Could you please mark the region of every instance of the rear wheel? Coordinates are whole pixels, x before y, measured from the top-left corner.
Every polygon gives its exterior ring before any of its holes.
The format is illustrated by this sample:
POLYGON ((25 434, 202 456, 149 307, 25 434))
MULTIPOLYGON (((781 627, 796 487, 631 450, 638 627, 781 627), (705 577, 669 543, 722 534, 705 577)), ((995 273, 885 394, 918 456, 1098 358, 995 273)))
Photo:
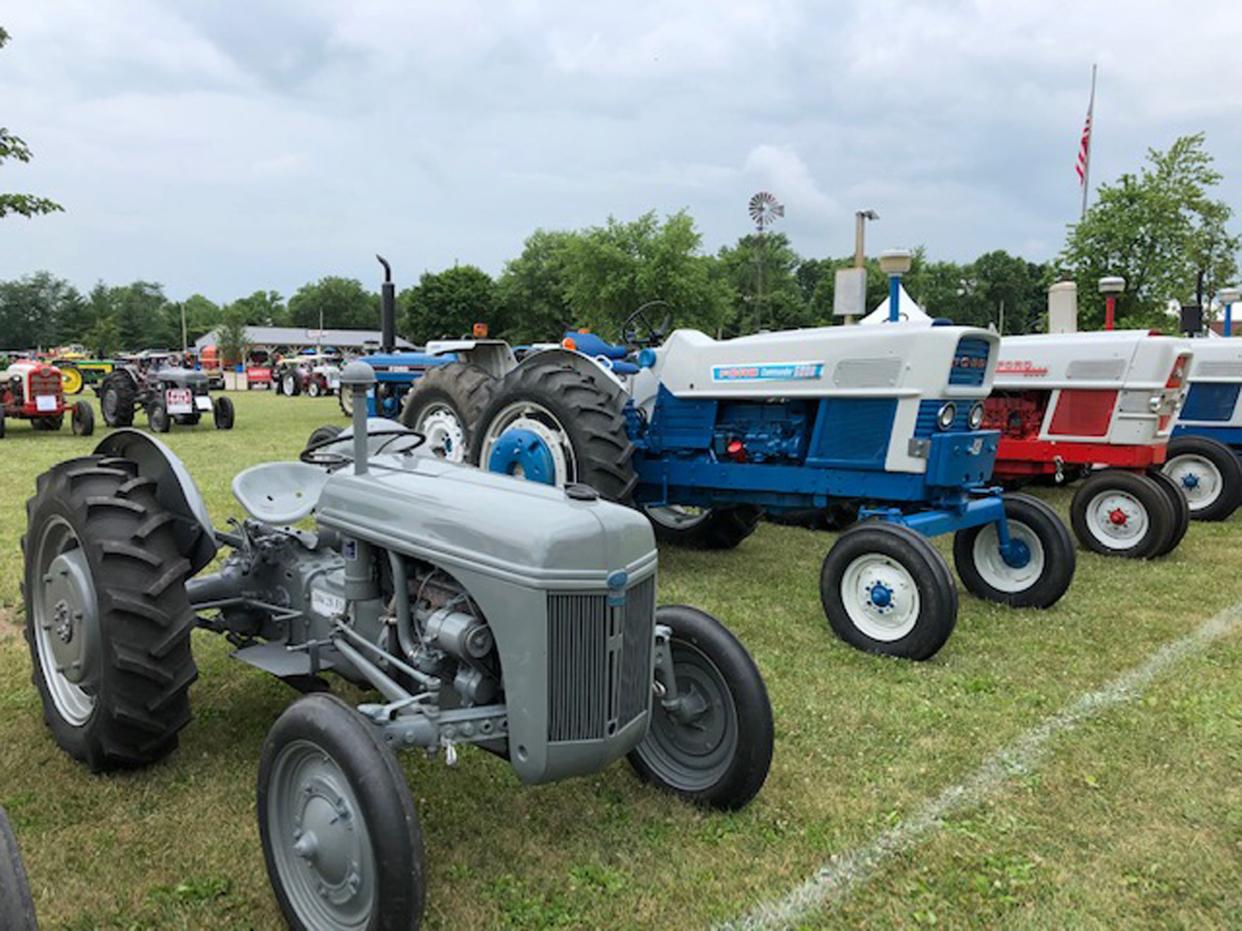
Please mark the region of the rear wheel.
POLYGON ((59 365, 63 393, 69 395, 76 395, 82 392, 85 382, 81 371, 76 366, 68 365, 59 365))
POLYGON ((106 424, 110 427, 127 427, 133 424, 136 399, 134 382, 126 371, 112 373, 105 378, 100 393, 100 406, 106 424))
POLYGON ((348 418, 352 418, 353 410, 354 406, 353 401, 353 394, 351 388, 343 385, 341 390, 338 393, 338 404, 343 414, 348 418))
POLYGON ((400 418, 401 424, 426 436, 428 448, 443 458, 456 462, 465 461, 469 457, 473 431, 497 386, 497 380, 480 367, 467 363, 456 362, 429 368, 406 395, 400 418))
POLYGON ((762 509, 748 505, 714 508, 697 508, 671 505, 667 506, 644 506, 643 511, 652 523, 657 539, 676 545, 700 549, 724 550, 734 548, 754 532, 763 514, 762 509))
POLYGON ((28 881, 14 833, 4 810, 0 807, 0 926, 8 931, 37 931, 37 923, 28 881))
POLYGON ((846 643, 868 652, 919 660, 929 659, 945 644, 955 625, 958 606, 957 591, 945 561, 922 535, 898 524, 867 522, 845 531, 827 554, 821 571, 820 588, 822 605, 832 630, 846 643))
POLYGON ((33 681, 42 699, 44 717, 58 745, 96 771, 149 764, 163 758, 177 746, 177 734, 190 718, 188 691, 197 674, 189 643, 194 621, 184 586, 191 567, 178 550, 174 518, 159 504, 155 482, 139 476, 136 464, 124 459, 93 456, 64 461, 39 477, 37 494, 27 502, 28 530, 22 542, 25 561, 26 636, 33 662, 33 681))
POLYGON ((1011 544, 1010 552, 1001 553, 997 524, 988 524, 959 531, 955 534, 953 550, 956 569, 966 588, 977 597, 1015 607, 1047 608, 1056 603, 1067 590, 1073 578, 1076 560, 1073 541, 1067 528, 1051 508, 1037 499, 1025 494, 1006 494, 1004 498, 1005 517, 1011 544))
POLYGON ((1174 516, 1173 529, 1165 543, 1154 555, 1163 556, 1175 550, 1187 533, 1192 518, 1187 498, 1178 482, 1157 468, 1151 466, 1146 474, 1162 489, 1172 508, 1174 516))
POLYGON ((5 414, 2 408, 0 408, 0 439, 4 438, 6 430, 6 419, 5 414))
POLYGON ((283 394, 290 396, 298 396, 301 392, 301 388, 300 379, 297 373, 293 371, 288 371, 281 377, 280 382, 283 394))
POLYGON ((213 422, 216 429, 225 430, 233 429, 234 421, 234 406, 232 400, 224 395, 213 399, 213 422))
POLYGON ((375 727, 337 697, 321 692, 298 700, 279 716, 263 743, 257 786, 257 814, 267 870, 276 899, 289 926, 300 931, 419 928, 424 908, 425 876, 423 841, 411 795, 392 751, 379 740, 375 727))
POLYGON ((72 410, 71 423, 72 432, 76 435, 83 436, 89 436, 93 434, 95 421, 93 409, 89 402, 81 400, 75 403, 72 410))
POLYGON ((1192 520, 1217 521, 1228 519, 1242 503, 1242 467, 1236 454, 1228 447, 1212 439, 1192 435, 1176 437, 1169 442, 1166 461, 1162 471, 1179 484, 1186 497, 1192 520))
POLYGON ((728 810, 744 807, 761 789, 770 768, 774 738, 771 707, 760 672, 743 646, 718 620, 695 608, 667 605, 656 610, 656 622, 669 628, 668 648, 678 695, 659 694, 664 684, 658 677, 649 732, 627 758, 640 778, 695 803, 728 810))
POLYGON ((558 486, 574 483, 589 484, 607 499, 629 503, 637 479, 632 462, 634 448, 627 435, 625 419, 616 395, 594 377, 571 367, 552 364, 519 367, 504 378, 497 392, 480 417, 472 445, 472 461, 489 470, 558 486))
POLYGON ((1092 474, 1076 491, 1071 503, 1071 521, 1076 537, 1083 546, 1097 553, 1128 558, 1150 558, 1159 554, 1175 530, 1175 514, 1172 505, 1160 486, 1145 474, 1115 469, 1106 469, 1092 474))

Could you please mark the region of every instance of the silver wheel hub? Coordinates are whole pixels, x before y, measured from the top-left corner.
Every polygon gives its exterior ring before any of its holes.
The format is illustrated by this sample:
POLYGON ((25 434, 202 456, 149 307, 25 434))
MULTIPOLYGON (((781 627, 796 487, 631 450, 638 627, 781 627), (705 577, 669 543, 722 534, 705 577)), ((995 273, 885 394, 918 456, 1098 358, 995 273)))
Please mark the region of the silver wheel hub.
POLYGON ((31 599, 36 649, 41 672, 55 710, 66 722, 76 727, 85 723, 94 709, 101 665, 97 600, 88 560, 75 534, 66 522, 59 518, 51 521, 44 527, 34 553, 37 567, 45 567, 39 580, 40 592, 31 599))
POLYGON ((1218 500, 1223 490, 1223 479, 1219 471, 1211 461, 1202 456, 1186 453, 1174 457, 1167 461, 1162 470, 1180 486, 1192 512, 1201 510, 1210 506, 1218 500))
MULTIPOLYGON (((541 405, 525 401, 519 401, 505 407, 489 424, 481 446, 480 467, 486 468, 493 449, 504 433, 511 429, 529 430, 546 446, 552 457, 555 477, 554 485, 562 486, 577 480, 576 456, 564 428, 553 414, 541 405)), ((512 474, 523 477, 520 468, 512 474)))
POLYGON ((860 631, 872 639, 885 642, 893 642, 907 635, 916 625, 920 611, 920 600, 916 582, 907 569, 894 559, 880 553, 870 553, 857 557, 846 568, 840 583, 841 598, 849 618, 860 631))
POLYGON ((1150 524, 1149 515, 1141 502, 1130 493, 1116 489, 1099 492, 1089 502, 1086 513, 1088 529, 1097 540, 1107 547, 1115 549, 1126 549, 1138 543, 1147 534, 1150 524))
POLYGON ((644 510, 648 517, 656 523, 664 527, 675 530, 688 530, 700 524, 710 516, 711 509, 689 506, 670 505, 666 506, 645 506, 644 510))
POLYGON ((415 430, 425 436, 429 447, 436 455, 453 462, 464 461, 466 450, 465 430, 458 416, 448 407, 437 405, 425 410, 415 426, 415 430))
POLYGON ((975 567, 984 581, 993 588, 1006 593, 1013 593, 1025 591, 1038 582, 1045 565, 1045 550, 1036 533, 1026 524, 1010 518, 1007 523, 1010 540, 1024 544, 1029 554, 1027 561, 1020 567, 1012 566, 1006 562, 1000 550, 999 537, 995 524, 989 524, 976 536, 972 550, 975 567))

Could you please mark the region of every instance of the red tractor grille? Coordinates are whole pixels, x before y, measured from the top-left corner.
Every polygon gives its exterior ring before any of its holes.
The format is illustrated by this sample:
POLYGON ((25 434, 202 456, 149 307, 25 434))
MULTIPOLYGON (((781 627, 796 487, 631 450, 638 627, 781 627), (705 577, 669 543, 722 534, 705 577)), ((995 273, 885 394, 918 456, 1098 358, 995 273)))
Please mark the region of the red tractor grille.
POLYGON ((60 374, 57 370, 49 367, 44 367, 30 373, 29 379, 31 399, 40 396, 53 395, 59 398, 62 390, 60 374))

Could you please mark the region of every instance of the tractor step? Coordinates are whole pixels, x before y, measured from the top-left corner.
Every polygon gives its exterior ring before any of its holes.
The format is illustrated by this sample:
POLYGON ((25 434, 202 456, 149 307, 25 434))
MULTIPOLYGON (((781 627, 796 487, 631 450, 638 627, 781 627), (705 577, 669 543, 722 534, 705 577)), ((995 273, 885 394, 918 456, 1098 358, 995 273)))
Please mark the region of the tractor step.
MULTIPOLYGON (((312 672, 309 653, 305 649, 292 651, 282 642, 267 642, 241 648, 231 653, 232 657, 283 679, 311 676, 312 672)), ((321 651, 318 660, 318 670, 321 671, 333 668, 334 664, 331 658, 321 651)))

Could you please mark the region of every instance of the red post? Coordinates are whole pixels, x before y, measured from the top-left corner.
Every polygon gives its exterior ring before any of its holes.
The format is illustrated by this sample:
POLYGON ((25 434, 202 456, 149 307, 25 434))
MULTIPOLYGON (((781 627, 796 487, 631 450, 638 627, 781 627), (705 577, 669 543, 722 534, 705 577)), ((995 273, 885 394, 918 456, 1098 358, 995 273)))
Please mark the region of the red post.
POLYGON ((1106 309, 1104 327, 1105 330, 1114 330, 1115 308, 1116 299, 1114 295, 1108 294, 1106 297, 1106 309))

